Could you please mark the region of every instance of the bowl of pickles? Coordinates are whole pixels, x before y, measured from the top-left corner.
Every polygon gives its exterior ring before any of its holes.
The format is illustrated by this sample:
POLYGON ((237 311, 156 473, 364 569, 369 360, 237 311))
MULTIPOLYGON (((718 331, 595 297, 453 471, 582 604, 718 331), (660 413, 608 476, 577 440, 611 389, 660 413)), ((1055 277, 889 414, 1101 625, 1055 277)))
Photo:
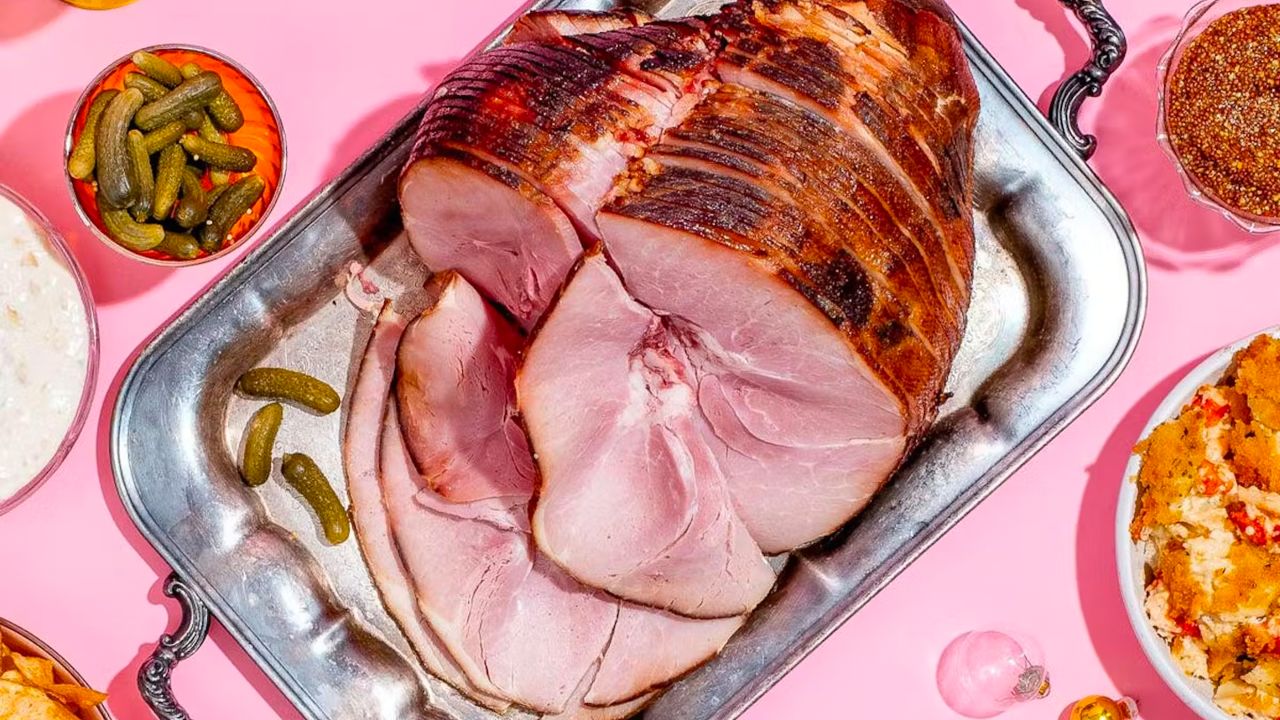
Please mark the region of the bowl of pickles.
POLYGON ((100 73, 84 91, 68 124, 64 150, 68 185, 78 214, 95 235, 114 250, 140 261, 165 266, 195 265, 220 257, 248 239, 265 220, 278 196, 286 166, 286 146, 278 111, 260 84, 242 66, 214 51, 190 45, 162 45, 145 48, 117 60, 100 73))

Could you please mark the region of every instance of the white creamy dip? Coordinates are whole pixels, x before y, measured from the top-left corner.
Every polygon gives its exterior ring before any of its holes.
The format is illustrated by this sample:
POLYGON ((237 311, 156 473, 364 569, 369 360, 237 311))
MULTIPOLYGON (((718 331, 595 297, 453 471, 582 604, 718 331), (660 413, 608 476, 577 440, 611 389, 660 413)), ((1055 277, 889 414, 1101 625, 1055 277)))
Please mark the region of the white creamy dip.
POLYGON ((56 453, 75 418, 86 380, 89 338, 87 315, 75 277, 40 229, 22 208, 0 193, 0 436, 0 502, 14 495, 38 475, 56 453))

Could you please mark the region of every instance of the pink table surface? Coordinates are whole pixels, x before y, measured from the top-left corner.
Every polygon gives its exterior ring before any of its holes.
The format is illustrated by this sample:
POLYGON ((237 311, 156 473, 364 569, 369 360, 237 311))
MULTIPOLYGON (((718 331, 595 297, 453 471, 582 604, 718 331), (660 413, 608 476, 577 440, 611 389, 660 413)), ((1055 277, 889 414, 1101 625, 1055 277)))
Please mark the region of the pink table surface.
MULTIPOLYGON (((291 151, 289 174, 272 221, 277 222, 398 120, 426 89, 522 4, 520 0, 361 0, 354 2, 227 0, 203 3, 149 0, 109 13, 80 12, 53 0, 0 0, 0 179, 35 202, 69 238, 92 283, 104 339, 97 395, 87 427, 65 465, 41 490, 0 521, 0 613, 38 633, 69 657, 94 684, 111 691, 111 707, 120 718, 147 718, 134 677, 159 634, 176 623, 176 610, 159 592, 167 568, 132 525, 114 491, 107 440, 111 409, 128 363, 154 331, 235 260, 179 271, 142 267, 102 247, 79 225, 64 188, 60 162, 64 123, 83 84, 110 60, 137 47, 162 42, 191 42, 219 49, 244 63, 266 84, 281 109, 291 151)), ((1150 316, 1137 355, 1114 389, 765 697, 747 716, 751 720, 827 717, 925 719, 952 717, 934 690, 933 673, 939 652, 951 638, 969 629, 995 626, 1022 629, 1042 640, 1056 685, 1050 700, 1007 715, 1011 718, 1058 718, 1073 699, 1086 694, 1127 692, 1141 700, 1147 720, 1186 720, 1193 717, 1162 684, 1140 653, 1119 601, 1111 535, 1117 494, 1126 457, 1149 414, 1178 377, 1212 349, 1277 322, 1274 303, 1236 304, 1241 299, 1273 297, 1280 257, 1272 240, 1253 241, 1188 200, 1155 143, 1155 66, 1188 0, 1112 0, 1113 10, 1131 36, 1131 57, 1101 99, 1090 103, 1085 125, 1098 131, 1102 147, 1092 164, 1129 210, 1143 238, 1151 271, 1150 316)), ((955 8, 1031 96, 1045 108, 1048 88, 1083 61, 1088 45, 1056 0, 952 0, 955 8)), ((177 693, 195 718, 295 718, 299 715, 222 629, 215 627, 211 642, 174 677, 177 693)))

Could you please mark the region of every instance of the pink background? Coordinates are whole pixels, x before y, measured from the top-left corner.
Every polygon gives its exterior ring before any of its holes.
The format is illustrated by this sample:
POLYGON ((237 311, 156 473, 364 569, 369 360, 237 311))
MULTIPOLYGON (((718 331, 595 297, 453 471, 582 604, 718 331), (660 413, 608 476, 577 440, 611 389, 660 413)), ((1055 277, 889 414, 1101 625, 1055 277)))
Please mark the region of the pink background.
MULTIPOLYGON (((242 62, 265 83, 281 109, 291 151, 290 168, 273 223, 344 167, 406 112, 426 89, 522 4, 520 0, 217 0, 205 3, 151 0, 105 14, 76 10, 54 0, 0 0, 0 181, 28 197, 67 235, 90 278, 104 338, 97 399, 81 439, 65 465, 38 493, 0 519, 0 612, 58 647, 95 684, 112 692, 111 708, 123 719, 148 717, 133 683, 139 665, 160 633, 176 623, 176 610, 159 592, 167 570, 130 522, 115 493, 106 441, 111 407, 129 361, 156 329, 236 260, 171 272, 134 263, 99 245, 78 223, 63 185, 60 148, 66 120, 83 85, 107 62, 138 47, 161 42, 189 42, 217 48, 242 62)), ((1280 254, 1271 240, 1251 240, 1217 216, 1189 202, 1154 141, 1156 64, 1188 0, 1112 0, 1113 10, 1131 37, 1131 57, 1100 100, 1090 102, 1085 124, 1099 134, 1102 146, 1092 164, 1125 204, 1143 237, 1151 270, 1150 318, 1136 358, 1112 391, 762 700, 747 716, 753 720, 825 717, 952 718, 933 687, 935 661, 948 640, 971 628, 1010 627, 1034 634, 1045 646, 1055 683, 1053 698, 1007 717, 1057 719, 1073 699, 1087 694, 1124 692, 1139 698, 1149 720, 1191 719, 1146 663, 1127 623, 1118 594, 1111 537, 1117 492, 1126 456, 1148 416, 1178 377, 1213 349, 1277 322, 1273 302, 1239 302, 1274 297, 1280 254)), ((1050 87, 1085 58, 1088 44, 1056 0, 951 0, 956 10, 1042 108, 1050 87)), ((179 697, 195 718, 296 718, 297 714, 225 632, 216 628, 212 639, 174 678, 179 697)))

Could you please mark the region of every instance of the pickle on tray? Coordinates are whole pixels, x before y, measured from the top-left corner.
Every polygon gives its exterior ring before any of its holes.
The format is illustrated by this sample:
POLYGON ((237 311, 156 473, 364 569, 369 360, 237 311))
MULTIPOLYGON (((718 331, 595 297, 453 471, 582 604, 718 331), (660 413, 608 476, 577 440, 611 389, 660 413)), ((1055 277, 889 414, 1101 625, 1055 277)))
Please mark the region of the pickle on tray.
POLYGON ((323 414, 332 413, 340 407, 341 399, 337 392, 328 384, 312 376, 296 371, 280 368, 256 368, 248 371, 239 378, 236 386, 239 391, 249 396, 294 402, 323 414))
POLYGON ((326 539, 331 545, 339 545, 350 536, 350 521, 347 510, 343 505, 326 477, 313 460, 304 453, 284 454, 282 466, 282 473, 285 479, 307 502, 320 520, 326 539))
POLYGON ((91 103, 86 116, 86 121, 80 136, 74 144, 68 162, 68 170, 71 177, 80 180, 87 180, 92 176, 96 166, 95 139, 100 119, 107 106, 115 96, 119 94, 119 90, 109 89, 98 94, 91 103))
POLYGON ((241 466, 241 474, 246 483, 251 486, 259 486, 266 482, 270 474, 272 463, 272 455, 277 435, 282 422, 284 409, 280 403, 274 402, 261 408, 253 415, 248 424, 244 444, 244 453, 241 466))

